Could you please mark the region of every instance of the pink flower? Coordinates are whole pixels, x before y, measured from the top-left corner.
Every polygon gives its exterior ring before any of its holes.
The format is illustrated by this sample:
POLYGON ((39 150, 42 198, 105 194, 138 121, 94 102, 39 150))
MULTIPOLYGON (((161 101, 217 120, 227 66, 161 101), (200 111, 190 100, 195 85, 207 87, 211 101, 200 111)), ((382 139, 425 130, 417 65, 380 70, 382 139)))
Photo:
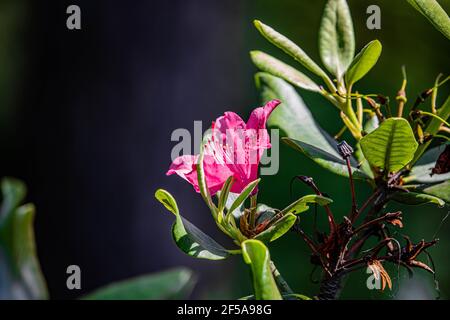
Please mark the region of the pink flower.
MULTIPOLYGON (((249 119, 246 124, 235 112, 226 112, 212 123, 211 132, 204 149, 204 161, 203 163, 206 181, 209 190, 212 196, 222 188, 224 183, 231 175, 235 178, 230 192, 239 193, 251 182, 258 178, 258 168, 260 160, 265 150, 271 147, 269 134, 266 129, 266 122, 272 111, 280 104, 280 100, 272 100, 262 107, 256 108, 251 114, 249 119)), ((195 190, 199 193, 196 165, 198 161, 198 155, 184 155, 175 159, 166 174, 171 175, 175 173, 192 184, 195 190)))

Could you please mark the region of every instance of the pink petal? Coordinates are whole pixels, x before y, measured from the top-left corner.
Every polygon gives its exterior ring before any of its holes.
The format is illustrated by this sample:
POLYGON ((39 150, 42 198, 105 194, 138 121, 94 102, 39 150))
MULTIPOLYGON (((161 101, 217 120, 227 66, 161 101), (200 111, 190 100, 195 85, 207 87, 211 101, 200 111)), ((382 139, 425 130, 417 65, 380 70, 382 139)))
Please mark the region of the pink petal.
POLYGON ((265 129, 267 120, 271 113, 281 102, 281 101, 274 99, 276 100, 272 100, 267 103, 262 107, 257 108, 252 112, 246 125, 247 130, 248 129, 254 129, 256 130, 261 129, 265 129))
POLYGON ((212 127, 213 131, 217 130, 218 131, 223 134, 226 134, 228 128, 229 129, 243 129, 247 128, 245 123, 240 116, 233 112, 225 112, 223 116, 217 118, 212 127))
MULTIPOLYGON (((232 176, 233 174, 226 165, 217 163, 213 157, 205 154, 203 163, 206 181, 210 194, 213 195, 217 193, 223 186, 228 177, 232 176)), ((177 174, 178 175, 190 183, 194 188, 196 192, 200 192, 196 168, 196 163, 198 159, 198 156, 189 155, 185 155, 175 159, 168 170, 167 175, 177 174)))
POLYGON ((172 163, 169 169, 166 174, 167 175, 177 174, 178 175, 193 185, 195 190, 199 192, 198 182, 196 170, 196 163, 198 159, 198 156, 190 155, 182 155, 184 156, 177 157, 172 163))

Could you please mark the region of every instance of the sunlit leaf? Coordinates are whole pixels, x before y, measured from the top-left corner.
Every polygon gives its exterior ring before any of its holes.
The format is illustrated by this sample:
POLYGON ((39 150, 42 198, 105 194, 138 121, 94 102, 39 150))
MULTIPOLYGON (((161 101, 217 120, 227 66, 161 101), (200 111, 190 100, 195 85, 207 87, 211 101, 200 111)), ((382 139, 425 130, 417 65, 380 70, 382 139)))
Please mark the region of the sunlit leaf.
POLYGON ((294 68, 267 54, 263 52, 259 51, 253 51, 249 53, 253 62, 260 70, 281 78, 300 88, 311 91, 316 92, 320 92, 321 90, 317 84, 307 76, 294 68))
POLYGON ((371 165, 387 172, 395 172, 401 169, 411 161, 417 148, 418 144, 415 139, 413 132, 407 120, 400 118, 390 118, 385 121, 375 130, 361 139, 360 144, 365 157, 371 165))
POLYGON ((409 3, 424 16, 432 23, 434 27, 449 39, 450 39, 450 19, 448 15, 445 11, 439 4, 436 0, 408 0, 409 3))
POLYGON ((186 219, 181 216, 178 210, 173 210, 178 207, 175 200, 166 190, 159 189, 156 193, 155 196, 169 211, 175 214, 176 220, 172 227, 172 234, 176 244, 183 252, 193 257, 212 260, 219 260, 227 258, 229 254, 229 252, 214 240, 186 219), (170 206, 165 204, 170 203, 170 206), (169 203, 167 199, 170 199, 169 203))
POLYGON ((255 20, 254 23, 256 27, 263 36, 273 44, 278 47, 291 56, 300 63, 306 68, 310 71, 319 76, 323 78, 327 78, 327 75, 302 49, 289 39, 275 30, 269 26, 262 23, 261 21, 255 20))
POLYGON ((322 61, 328 70, 339 79, 340 79, 345 72, 352 61, 354 56, 355 47, 353 26, 349 8, 347 4, 346 0, 328 0, 324 10, 319 35, 319 48, 322 61))
POLYGON ((258 179, 248 184, 241 193, 232 204, 229 210, 231 212, 232 212, 241 206, 244 202, 250 195, 252 191, 256 188, 258 183, 259 183, 260 179, 258 179))
POLYGON ((346 82, 348 86, 351 86, 362 78, 374 67, 378 60, 381 54, 382 48, 382 44, 377 40, 372 41, 363 48, 354 59, 348 69, 345 75, 346 82))
POLYGON ((285 214, 289 213, 298 214, 308 210, 309 208, 309 204, 317 204, 321 206, 324 206, 329 204, 333 202, 333 200, 329 198, 323 196, 317 195, 307 195, 300 198, 292 203, 281 211, 281 214, 285 214))
POLYGON ((223 210, 226 206, 227 200, 229 196, 230 190, 232 186, 233 182, 233 176, 230 176, 226 181, 223 186, 219 193, 218 208, 219 212, 222 212, 223 210))
POLYGON ((400 203, 410 205, 419 205, 423 204, 432 203, 437 205, 441 207, 445 205, 445 201, 437 197, 427 194, 412 192, 395 192, 390 198, 400 203))
POLYGON ((163 189, 158 189, 155 193, 155 198, 165 206, 165 208, 176 215, 180 213, 179 212, 177 204, 175 200, 171 194, 167 191, 163 189))
POLYGON ((282 298, 271 271, 270 264, 270 256, 269 251, 265 245, 260 240, 247 240, 242 243, 242 253, 245 263, 249 264, 252 272, 254 295, 257 300, 281 300, 282 298))
POLYGON ((262 232, 255 236, 255 239, 265 242, 269 242, 274 241, 282 236, 289 231, 291 227, 295 224, 297 218, 293 213, 288 213, 282 217, 274 223, 268 228, 262 232))

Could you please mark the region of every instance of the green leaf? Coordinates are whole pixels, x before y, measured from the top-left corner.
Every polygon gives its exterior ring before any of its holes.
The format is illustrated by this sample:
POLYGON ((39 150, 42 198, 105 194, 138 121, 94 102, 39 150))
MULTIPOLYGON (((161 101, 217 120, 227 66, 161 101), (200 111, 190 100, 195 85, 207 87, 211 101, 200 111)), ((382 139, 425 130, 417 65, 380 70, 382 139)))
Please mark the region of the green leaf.
POLYGON ((81 298, 85 300, 152 300, 187 299, 196 282, 196 278, 191 270, 184 268, 173 268, 175 269, 148 275, 141 276, 110 284, 99 289, 81 298))
POLYGON ((177 215, 176 221, 172 228, 173 237, 178 247, 185 253, 193 257, 212 260, 221 260, 227 258, 229 254, 229 252, 214 240, 186 219, 179 215, 177 215))
POLYGON ((353 26, 349 8, 347 4, 346 0, 328 0, 324 10, 319 35, 319 50, 322 61, 328 70, 335 75, 337 79, 341 79, 354 58, 355 48, 355 43, 353 26))
MULTIPOLYGON (((313 300, 305 295, 299 294, 293 293, 295 294, 283 294, 282 296, 283 300, 313 300)), ((237 300, 255 300, 255 296, 254 295, 250 295, 248 296, 242 297, 237 300)))
MULTIPOLYGON (((307 141, 317 149, 323 151, 331 160, 332 165, 328 165, 326 161, 318 161, 326 168, 336 173, 344 176, 348 176, 348 172, 344 161, 340 156, 336 148, 337 142, 323 130, 315 121, 311 113, 293 87, 285 81, 266 73, 258 73, 255 77, 257 86, 261 93, 261 100, 266 101, 274 99, 278 99, 282 101, 282 105, 273 111, 268 121, 268 126, 281 129, 284 135, 286 135, 290 138, 300 141, 307 141), (339 169, 335 171, 335 162, 339 169)), ((357 163, 354 158, 351 158, 351 163, 356 168, 357 163)), ((355 168, 356 172, 356 176, 359 176, 358 170, 355 168)), ((305 155, 311 157, 309 152, 305 155)), ((363 178, 368 178, 363 173, 363 178)), ((316 161, 315 157, 311 158, 316 161)))
POLYGON ((375 115, 373 115, 367 120, 364 126, 364 131, 368 134, 370 133, 379 127, 379 120, 377 116, 375 115))
POLYGON ((176 215, 180 214, 179 213, 179 210, 176 201, 171 194, 167 191, 163 189, 158 189, 155 193, 155 198, 165 206, 165 208, 176 215))
POLYGON ((24 199, 26 192, 26 188, 23 182, 12 178, 6 178, 1 180, 1 186, 3 197, 3 201, 0 210, 1 217, 0 230, 0 299, 48 299, 48 293, 45 280, 42 274, 37 256, 33 226, 35 211, 33 204, 27 204, 17 207, 24 199))
POLYGON ((448 203, 450 203, 450 180, 444 182, 430 186, 424 188, 423 191, 424 192, 431 195, 435 196, 441 199, 442 199, 448 203))
POLYGON ((327 205, 333 202, 333 200, 329 198, 323 196, 317 195, 307 195, 300 198, 292 203, 287 207, 279 212, 281 213, 279 214, 284 214, 291 213, 298 214, 308 210, 309 208, 308 204, 315 203, 320 205, 323 206, 327 205))
MULTIPOLYGON (((356 144, 355 149, 355 156, 358 162, 359 166, 360 169, 372 179, 374 179, 374 175, 370 165, 363 153, 361 147, 359 140, 356 144)), ((370 133, 376 129, 379 125, 379 121, 376 115, 372 115, 366 122, 364 126, 364 130, 366 134, 370 133)))
POLYGON ((442 207, 445 205, 445 201, 437 197, 430 195, 421 193, 409 192, 395 192, 391 197, 393 200, 403 204, 412 205, 419 205, 429 203, 437 204, 438 206, 442 207))
POLYGON ((31 204, 26 204, 16 209, 14 214, 13 231, 14 242, 13 253, 16 266, 26 286, 29 293, 29 296, 35 299, 47 299, 48 297, 47 287, 38 260, 33 227, 35 212, 35 207, 31 204))
POLYGON ((241 206, 251 193, 256 187, 260 180, 261 179, 258 179, 248 184, 241 193, 236 199, 231 206, 229 210, 229 212, 232 212, 241 206))
POLYGON ((228 211, 228 214, 232 214, 236 219, 239 219, 241 217, 244 212, 244 203, 242 203, 236 208, 232 210, 234 211, 230 211, 230 209, 233 205, 235 201, 236 201, 240 194, 236 193, 230 192, 226 203, 225 207, 228 211))
POLYGON ((418 146, 411 128, 407 120, 400 118, 389 118, 382 123, 378 128, 371 133, 367 135, 360 140, 361 147, 364 155, 371 165, 387 172, 396 172, 401 169, 411 161, 418 146))
POLYGON ((270 256, 268 248, 260 240, 247 240, 242 243, 242 253, 245 263, 249 264, 251 268, 253 281, 254 294, 257 300, 281 300, 282 298, 275 281, 270 268, 270 256))
POLYGON ((431 171, 435 166, 437 160, 443 149, 439 147, 434 147, 436 148, 431 149, 425 153, 415 165, 412 169, 409 175, 406 179, 408 181, 415 181, 423 183, 433 183, 448 180, 450 179, 450 173, 440 174, 433 174, 431 177, 431 171))
POLYGON ((176 244, 183 252, 193 257, 212 260, 219 260, 227 258, 229 254, 229 252, 214 240, 203 232, 190 222, 180 215, 176 201, 170 193, 164 190, 160 189, 155 193, 155 197, 171 212, 175 214, 176 220, 172 227, 172 234, 176 244))
POLYGON ((275 30, 269 26, 262 23, 261 21, 255 20, 254 23, 255 26, 262 35, 270 42, 279 48, 292 57, 310 71, 315 74, 322 78, 327 84, 331 82, 327 75, 302 49, 289 39, 275 30))
POLYGON ((26 193, 26 188, 25 184, 21 181, 17 179, 13 178, 4 178, 1 180, 2 202, 0 209, 0 228, 10 217, 19 204, 22 202, 25 197, 26 193))
POLYGON ((361 51, 354 59, 348 69, 345 75, 347 86, 351 86, 362 78, 374 67, 378 60, 381 54, 382 49, 382 45, 378 40, 374 40, 365 46, 361 51))
MULTIPOLYGON (((341 158, 316 147, 316 145, 312 145, 304 142, 288 138, 285 137, 281 140, 294 149, 301 152, 310 158, 318 164, 324 168, 336 174, 343 176, 348 177, 348 169, 345 161, 341 158)), ((352 170, 352 174, 353 178, 358 179, 366 179, 371 178, 365 173, 356 167, 357 166, 356 161, 352 158, 351 164, 352 170)))
POLYGON ((177 245, 182 251, 191 256, 198 258, 213 260, 221 260, 228 257, 228 251, 198 228, 186 219, 179 215, 178 214, 177 219, 172 228, 173 237, 177 245))
POLYGON ((250 54, 252 60, 256 67, 265 72, 267 72, 273 75, 281 78, 287 81, 300 88, 311 91, 316 92, 321 92, 320 87, 312 80, 307 76, 294 68, 267 54, 263 52, 259 51, 251 51, 250 54))
POLYGON ((409 3, 424 16, 432 23, 434 27, 449 39, 450 39, 450 19, 448 15, 445 11, 439 4, 436 0, 408 0, 409 3))
MULTIPOLYGON (((200 154, 198 159, 198 163, 196 167, 197 173, 198 182, 201 195, 205 202, 207 204, 211 211, 211 212, 216 220, 217 218, 217 209, 214 204, 211 198, 211 195, 208 188, 204 171, 204 151, 203 142, 200 148, 200 154)), ((206 135, 204 138, 206 139, 206 135)))
POLYGON ((297 218, 293 213, 288 213, 282 217, 274 223, 268 228, 262 232, 255 236, 255 239, 266 243, 274 241, 282 236, 289 231, 291 227, 295 224, 297 218))
POLYGON ((226 181, 223 186, 220 192, 219 191, 218 207, 218 211, 221 212, 223 211, 226 206, 227 200, 229 196, 230 190, 232 186, 233 182, 233 176, 230 176, 226 181))

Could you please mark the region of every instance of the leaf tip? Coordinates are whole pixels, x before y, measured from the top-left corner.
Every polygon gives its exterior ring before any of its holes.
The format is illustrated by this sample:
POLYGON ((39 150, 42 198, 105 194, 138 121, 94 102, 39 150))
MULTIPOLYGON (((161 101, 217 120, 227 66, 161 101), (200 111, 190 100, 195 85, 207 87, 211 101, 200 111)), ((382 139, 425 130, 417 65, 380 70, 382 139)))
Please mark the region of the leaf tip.
POLYGON ((165 208, 177 216, 179 213, 178 207, 176 201, 172 195, 167 191, 163 189, 160 188, 155 191, 155 197, 160 203, 164 205, 165 208))

